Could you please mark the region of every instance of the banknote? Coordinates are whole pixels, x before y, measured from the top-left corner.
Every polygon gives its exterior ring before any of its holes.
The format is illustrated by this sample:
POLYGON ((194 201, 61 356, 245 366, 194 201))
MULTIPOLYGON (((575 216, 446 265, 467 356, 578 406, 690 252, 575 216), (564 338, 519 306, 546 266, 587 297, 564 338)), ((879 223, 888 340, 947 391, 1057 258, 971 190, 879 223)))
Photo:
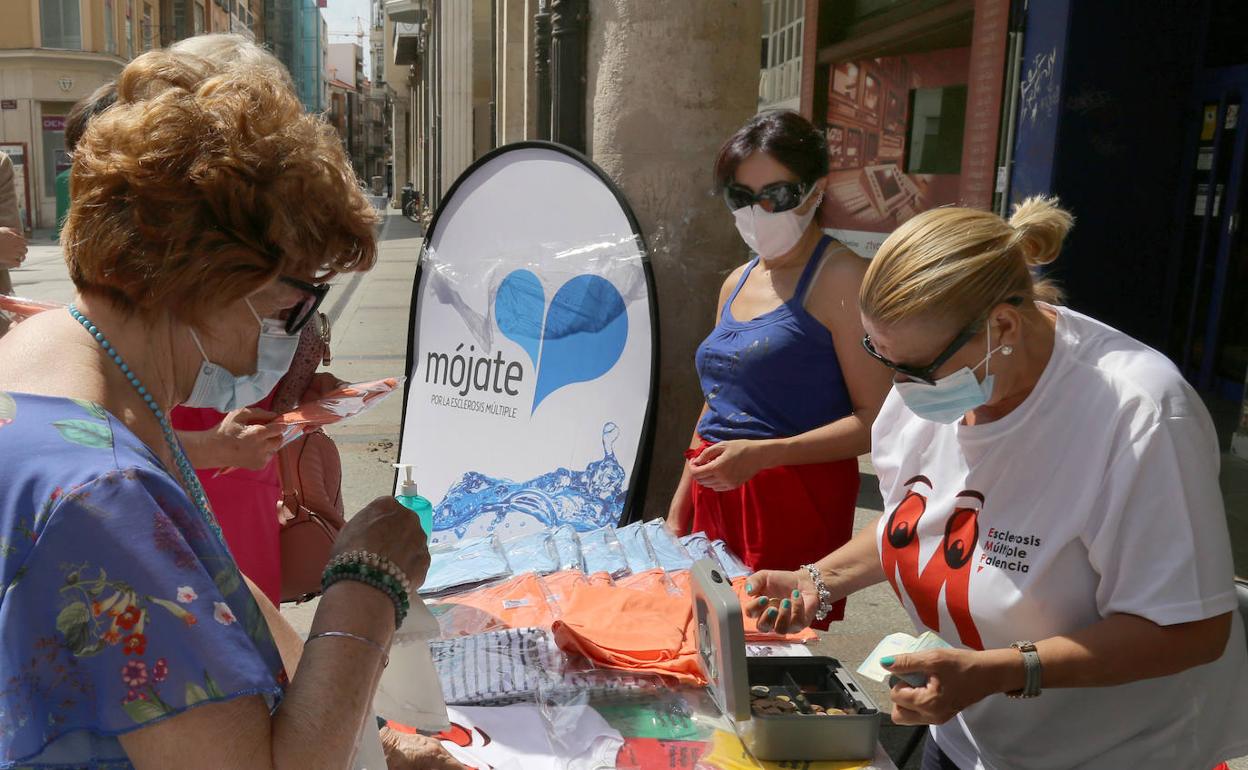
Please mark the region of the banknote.
MULTIPOLYGON (((879 664, 879 660, 884 657, 950 647, 950 645, 933 632, 925 631, 917 637, 901 632, 890 634, 882 639, 857 669, 858 673, 870 679, 882 683, 894 676, 879 664)), ((926 681, 926 676, 917 672, 911 672, 897 677, 916 687, 922 686, 926 681)))

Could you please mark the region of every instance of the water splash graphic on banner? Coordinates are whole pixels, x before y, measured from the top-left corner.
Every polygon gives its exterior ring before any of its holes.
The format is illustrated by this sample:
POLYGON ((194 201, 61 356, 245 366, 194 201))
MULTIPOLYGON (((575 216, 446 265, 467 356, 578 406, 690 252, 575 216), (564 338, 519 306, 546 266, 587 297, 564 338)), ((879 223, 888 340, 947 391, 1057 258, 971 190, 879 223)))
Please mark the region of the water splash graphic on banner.
POLYGON ((527 353, 538 374, 531 415, 547 396, 570 384, 595 380, 610 371, 622 354, 628 337, 628 321, 623 297, 610 281, 595 275, 580 275, 569 280, 557 290, 547 310, 544 287, 533 272, 522 269, 511 272, 500 285, 495 300, 495 314, 499 330, 527 353))
POLYGON ((487 529, 494 530, 510 513, 526 514, 548 527, 569 523, 579 531, 588 531, 619 522, 626 496, 625 482, 627 477, 613 450, 620 431, 615 423, 607 422, 602 431, 603 459, 590 462, 583 472, 560 468, 530 480, 518 482, 495 478, 473 471, 467 473, 449 489, 445 497, 434 509, 434 532, 453 530, 457 538, 462 538, 470 525, 493 515, 487 529))

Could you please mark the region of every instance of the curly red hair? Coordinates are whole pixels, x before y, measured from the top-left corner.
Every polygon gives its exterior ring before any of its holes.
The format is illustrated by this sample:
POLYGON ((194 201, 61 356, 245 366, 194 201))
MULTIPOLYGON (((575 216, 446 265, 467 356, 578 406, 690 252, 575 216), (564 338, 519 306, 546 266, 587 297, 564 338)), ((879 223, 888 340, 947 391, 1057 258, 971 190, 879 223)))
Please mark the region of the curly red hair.
POLYGON ((182 322, 201 325, 221 306, 247 296, 279 275, 306 277, 369 269, 376 259, 375 212, 361 190, 337 134, 321 117, 306 114, 279 62, 257 45, 236 37, 216 45, 216 56, 197 55, 194 48, 147 52, 129 63, 118 78, 116 104, 92 119, 75 150, 71 175, 72 204, 62 235, 71 278, 79 290, 103 293, 124 308, 148 315, 164 310, 182 322), (218 55, 232 46, 235 56, 218 55))

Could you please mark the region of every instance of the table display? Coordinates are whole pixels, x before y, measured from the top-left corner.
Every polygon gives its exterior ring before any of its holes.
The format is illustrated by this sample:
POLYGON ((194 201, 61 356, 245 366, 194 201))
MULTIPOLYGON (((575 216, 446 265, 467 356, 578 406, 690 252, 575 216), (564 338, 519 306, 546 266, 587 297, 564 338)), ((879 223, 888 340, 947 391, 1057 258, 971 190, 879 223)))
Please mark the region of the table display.
POLYGON ((451 753, 472 767, 655 770, 731 770, 791 767, 793 759, 809 770, 896 769, 877 743, 879 713, 836 659, 812 655, 807 645, 819 637, 810 629, 787 635, 761 631, 739 611, 745 579, 739 559, 701 534, 675 539, 658 521, 579 534, 557 528, 505 540, 497 536, 435 547, 435 563, 457 564, 454 575, 467 575, 463 563, 507 564, 507 575, 463 583, 425 598, 441 630, 430 647, 452 726, 437 736, 451 753), (727 664, 708 656, 707 581, 718 575, 716 603, 737 610, 724 627, 735 629, 733 652, 747 675, 741 701, 726 704, 713 684, 727 664), (587 569, 563 568, 568 564, 585 564, 587 569))

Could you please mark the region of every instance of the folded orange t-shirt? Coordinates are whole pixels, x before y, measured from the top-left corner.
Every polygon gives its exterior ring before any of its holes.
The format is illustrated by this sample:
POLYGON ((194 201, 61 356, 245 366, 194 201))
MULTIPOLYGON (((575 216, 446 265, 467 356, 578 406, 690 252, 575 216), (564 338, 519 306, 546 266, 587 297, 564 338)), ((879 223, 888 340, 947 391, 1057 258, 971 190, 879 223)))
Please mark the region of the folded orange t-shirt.
POLYGON ((663 590, 637 590, 599 585, 585 585, 561 602, 562 615, 552 626, 557 644, 566 651, 584 656, 602 667, 667 675, 685 683, 701 686, 707 684, 699 666, 691 603, 686 597, 674 596, 663 590))
MULTIPOLYGON (((492 621, 496 619, 499 625, 512 628, 536 627, 549 628, 554 618, 546 590, 538 576, 532 572, 496 584, 441 599, 439 603, 443 605, 451 605, 478 610, 492 621)), ((444 630, 452 624, 442 623, 444 630)))

